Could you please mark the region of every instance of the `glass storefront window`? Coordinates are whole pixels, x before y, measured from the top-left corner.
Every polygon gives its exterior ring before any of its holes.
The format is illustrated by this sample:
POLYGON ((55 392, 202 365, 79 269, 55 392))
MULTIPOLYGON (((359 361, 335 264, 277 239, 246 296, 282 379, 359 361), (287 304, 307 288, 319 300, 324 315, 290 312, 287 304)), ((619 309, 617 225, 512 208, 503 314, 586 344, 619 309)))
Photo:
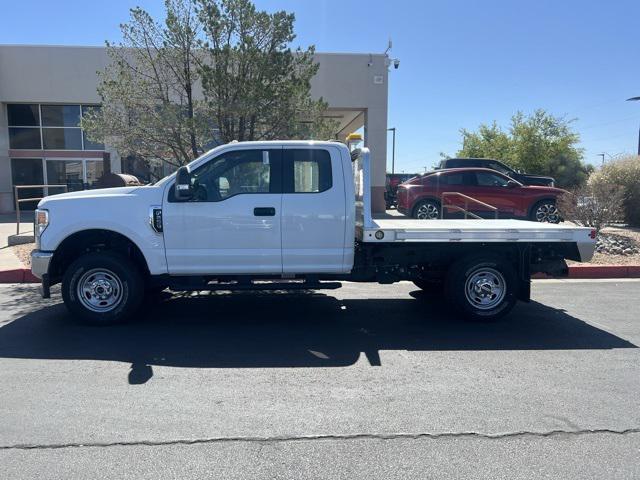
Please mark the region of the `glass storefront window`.
POLYGON ((93 188, 98 188, 98 183, 102 177, 104 173, 104 164, 102 160, 86 160, 86 188, 90 189, 93 188))
MULTIPOLYGON (((40 185, 44 184, 44 180, 42 164, 42 159, 38 158, 11 158, 12 182, 13 185, 40 185)), ((19 199, 32 198, 38 198, 43 196, 43 190, 40 188, 31 188, 27 189, 19 189, 19 199)), ((20 206, 20 210, 32 210, 36 208, 38 200, 31 202, 22 202, 20 206)))
POLYGON ((83 162, 80 160, 46 160, 47 176, 47 184, 66 184, 68 187, 68 191, 84 190, 83 162))
POLYGON ((41 105, 42 119, 42 127, 80 127, 80 105, 41 105))
POLYGON ((31 127, 9 127, 9 148, 14 149, 40 149, 42 148, 41 144, 40 129, 31 127))
POLYGON ((7 104, 8 124, 10 126, 18 126, 22 127, 27 126, 33 126, 37 127, 40 126, 40 118, 38 104, 7 104))
POLYGON ((42 130, 44 149, 65 150, 82 150, 82 145, 81 130, 78 128, 43 128, 42 130))

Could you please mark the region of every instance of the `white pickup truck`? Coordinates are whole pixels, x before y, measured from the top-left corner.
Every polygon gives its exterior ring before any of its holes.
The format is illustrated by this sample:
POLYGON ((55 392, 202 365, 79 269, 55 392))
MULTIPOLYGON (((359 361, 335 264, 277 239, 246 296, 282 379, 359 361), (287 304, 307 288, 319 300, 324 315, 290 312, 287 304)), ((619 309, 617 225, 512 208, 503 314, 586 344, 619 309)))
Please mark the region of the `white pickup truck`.
POLYGON ((565 259, 589 261, 595 248, 595 233, 592 229, 512 220, 420 220, 371 217, 369 153, 366 148, 355 154, 338 142, 277 141, 231 143, 215 148, 154 185, 81 191, 46 197, 39 203, 35 223, 37 248, 32 254, 32 272, 42 280, 43 296, 48 297, 50 286, 61 282, 63 300, 74 317, 93 324, 112 324, 133 315, 147 294, 167 288, 180 291, 231 290, 280 290, 338 288, 341 281, 392 283, 409 279, 422 289, 442 289, 451 307, 474 319, 495 319, 509 312, 517 300, 529 301, 531 275, 537 271, 561 276, 566 270, 565 259))

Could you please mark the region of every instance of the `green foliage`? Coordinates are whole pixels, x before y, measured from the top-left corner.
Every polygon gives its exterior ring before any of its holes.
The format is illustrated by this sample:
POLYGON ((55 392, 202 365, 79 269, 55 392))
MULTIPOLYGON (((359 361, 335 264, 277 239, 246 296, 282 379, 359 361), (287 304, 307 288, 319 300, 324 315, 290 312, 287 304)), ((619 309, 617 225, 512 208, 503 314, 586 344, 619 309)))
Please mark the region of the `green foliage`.
POLYGON ((328 105, 323 101, 310 99, 310 81, 320 67, 313 60, 314 47, 292 51, 288 46, 294 39, 294 16, 283 11, 271 14, 257 10, 249 0, 165 0, 166 17, 161 24, 139 7, 132 9, 130 21, 121 26, 123 41, 117 44, 106 43, 110 62, 105 71, 100 73, 99 91, 103 107, 87 115, 82 124, 91 139, 113 146, 123 155, 134 155, 151 163, 165 161, 177 166, 187 163, 211 146, 235 140, 310 138, 326 139, 334 136, 337 124, 322 117, 328 105))
POLYGON ((264 11, 258 11, 250 0, 198 0, 199 14, 207 39, 203 44, 207 61, 201 64, 203 92, 218 129, 221 141, 305 138, 329 138, 336 129, 336 125, 321 117, 328 105, 322 100, 312 100, 310 96, 311 80, 320 66, 313 62, 314 47, 293 50, 288 46, 294 39, 294 15, 281 11, 270 14, 264 11))
POLYGON ((624 211, 625 221, 631 225, 636 226, 640 226, 640 156, 630 156, 607 163, 589 177, 588 184, 593 186, 604 185, 620 185, 624 190, 624 211))
POLYGON ((493 158, 503 161, 515 169, 534 174, 553 176, 558 186, 568 188, 584 184, 593 167, 582 162, 582 149, 578 148, 579 135, 571 129, 571 121, 550 114, 544 110, 536 110, 532 115, 526 116, 519 111, 512 117, 509 129, 505 131, 494 122, 489 125, 483 124, 474 132, 462 129, 463 147, 456 155, 459 157, 493 158))

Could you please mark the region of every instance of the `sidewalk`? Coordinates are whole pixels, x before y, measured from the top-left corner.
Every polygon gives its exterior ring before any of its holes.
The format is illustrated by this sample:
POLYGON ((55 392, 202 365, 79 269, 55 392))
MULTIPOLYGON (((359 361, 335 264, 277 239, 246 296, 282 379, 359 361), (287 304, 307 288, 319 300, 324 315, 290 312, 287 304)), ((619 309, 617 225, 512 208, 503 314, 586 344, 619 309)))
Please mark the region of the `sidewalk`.
MULTIPOLYGON (((16 234, 16 218, 15 214, 2 214, 0 217, 0 283, 17 283, 40 282, 37 278, 32 275, 29 267, 23 264, 15 254, 12 248, 8 247, 8 237, 16 234)), ((33 234, 33 212, 23 212, 20 227, 20 234, 33 234)))
MULTIPOLYGON (((16 214, 0 214, 0 248, 5 248, 8 244, 8 237, 16 234, 16 214)), ((33 235, 33 212, 22 212, 21 215, 20 234, 28 234, 33 235)))

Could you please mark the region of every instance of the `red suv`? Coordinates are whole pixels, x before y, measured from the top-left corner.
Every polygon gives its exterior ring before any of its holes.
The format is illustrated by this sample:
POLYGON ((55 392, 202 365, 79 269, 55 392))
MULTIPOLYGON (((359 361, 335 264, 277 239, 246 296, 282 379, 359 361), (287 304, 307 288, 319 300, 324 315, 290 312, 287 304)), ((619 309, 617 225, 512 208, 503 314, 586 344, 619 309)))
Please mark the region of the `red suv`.
MULTIPOLYGON (((445 192, 457 192, 495 207, 499 210, 499 218, 519 218, 542 222, 559 223, 561 218, 556 206, 557 198, 566 191, 554 187, 526 186, 494 170, 479 168, 457 168, 428 173, 410 180, 399 186, 397 195, 399 212, 417 219, 433 219, 440 218, 443 201, 441 196, 445 192)), ((468 211, 483 217, 493 217, 493 211, 468 200, 468 211)), ((461 197, 453 195, 446 198, 445 205, 454 205, 464 207, 465 200, 461 197)), ((448 209, 445 213, 448 217, 454 209, 448 209)))

